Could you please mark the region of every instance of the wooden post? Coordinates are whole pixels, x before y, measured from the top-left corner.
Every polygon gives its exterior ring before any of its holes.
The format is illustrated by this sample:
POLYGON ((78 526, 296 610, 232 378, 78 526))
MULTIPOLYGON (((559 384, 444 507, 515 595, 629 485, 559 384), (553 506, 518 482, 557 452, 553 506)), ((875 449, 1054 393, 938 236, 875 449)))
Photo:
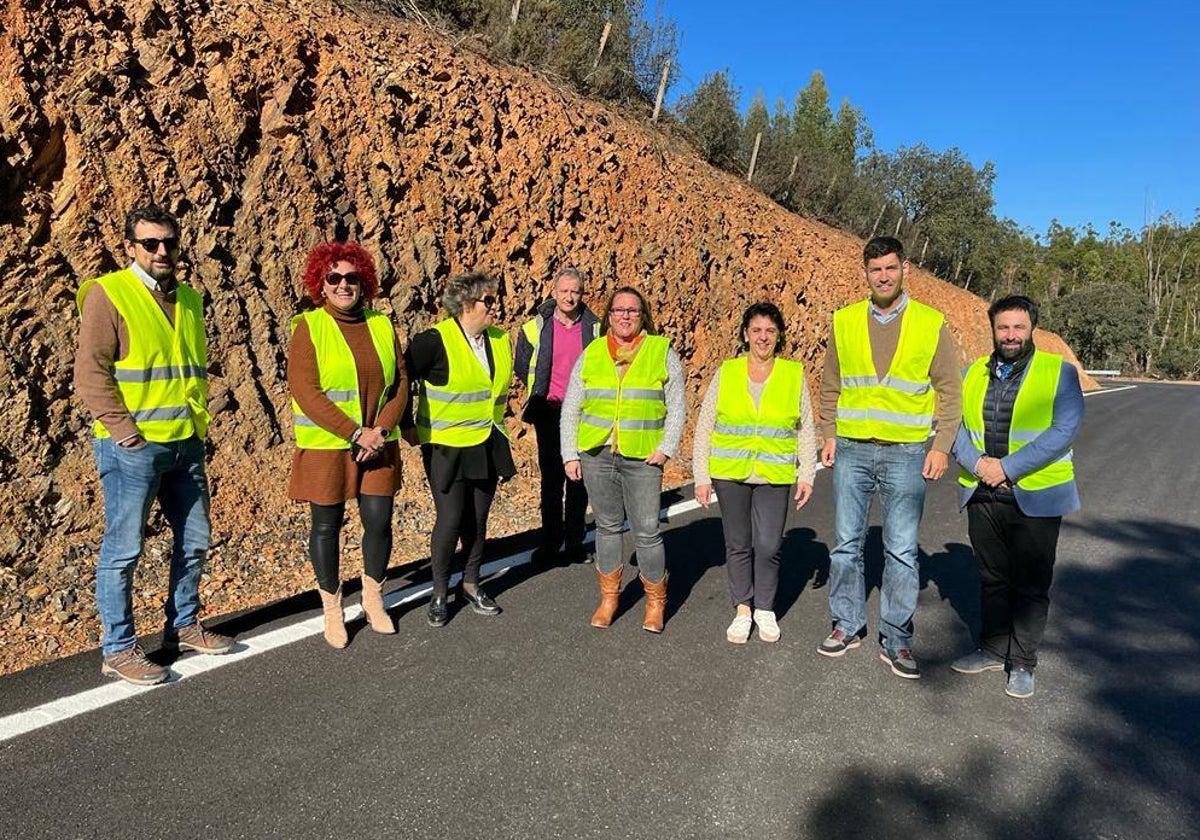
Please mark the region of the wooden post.
POLYGON ((659 116, 667 82, 671 63, 669 59, 664 62, 660 83, 657 94, 654 110, 652 116, 652 122, 656 123, 659 116))
POLYGON ((608 39, 610 34, 612 25, 611 20, 607 20, 605 24, 600 40, 597 56, 593 65, 593 72, 597 69, 605 48, 608 39))
POLYGON ((761 131, 757 133, 753 149, 747 177, 747 182, 752 183, 754 173, 762 135, 761 131))
POLYGON ((881 209, 873 226, 871 232, 869 239, 875 237, 878 227, 881 222, 888 205, 886 201, 881 207, 881 209))
POLYGON ((510 17, 510 24, 515 25, 518 19, 521 4, 521 0, 514 0, 511 10, 510 17))

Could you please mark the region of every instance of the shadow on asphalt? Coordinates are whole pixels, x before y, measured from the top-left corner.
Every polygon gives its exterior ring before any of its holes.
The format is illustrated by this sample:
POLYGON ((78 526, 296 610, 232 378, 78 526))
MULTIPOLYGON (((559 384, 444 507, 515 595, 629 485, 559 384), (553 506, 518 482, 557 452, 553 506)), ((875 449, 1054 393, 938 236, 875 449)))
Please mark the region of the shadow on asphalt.
POLYGON ((929 584, 935 585, 942 600, 948 602, 960 620, 970 631, 972 640, 977 644, 981 631, 980 578, 971 546, 960 543, 947 543, 944 550, 933 554, 919 553, 920 589, 925 590, 929 584))
MULTIPOLYGON (((1036 786, 1041 795, 1022 795, 1013 780, 1020 775, 1019 750, 1036 751, 1045 732, 1045 709, 1031 701, 1015 717, 1028 722, 1027 735, 1015 734, 1014 749, 976 748, 950 780, 909 769, 890 771, 855 761, 828 779, 829 794, 797 818, 808 834, 834 840, 868 838, 1043 838, 1146 837, 1185 836, 1200 819, 1200 682, 1197 678, 1196 652, 1200 647, 1200 615, 1195 594, 1200 555, 1200 529, 1167 522, 1120 520, 1104 523, 1067 521, 1062 528, 1088 547, 1101 543, 1119 547, 1113 560, 1059 567, 1053 590, 1048 643, 1082 682, 1079 714, 1072 711, 1061 738, 1078 758, 1069 767, 1036 786)), ((967 576, 960 567, 962 546, 951 546, 949 552, 922 559, 922 567, 977 632, 978 608, 969 604, 967 576)))
MULTIPOLYGON (((798 527, 785 532, 781 553, 780 577, 775 602, 775 611, 779 619, 783 619, 797 602, 810 583, 813 590, 821 589, 827 585, 829 572, 829 549, 826 544, 816 541, 816 533, 811 527, 798 527)), ((825 592, 816 598, 823 610, 826 603, 825 592)))

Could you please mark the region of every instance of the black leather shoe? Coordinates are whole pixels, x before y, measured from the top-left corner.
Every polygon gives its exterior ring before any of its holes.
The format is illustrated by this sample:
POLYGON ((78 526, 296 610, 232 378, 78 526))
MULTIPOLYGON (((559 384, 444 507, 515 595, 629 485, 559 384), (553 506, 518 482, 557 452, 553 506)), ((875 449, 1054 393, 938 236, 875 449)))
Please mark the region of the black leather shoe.
POLYGON ((430 626, 435 627, 442 627, 448 622, 448 613, 447 600, 446 596, 433 596, 429 604, 427 618, 430 626))
POLYGON ((475 595, 470 594, 464 587, 461 591, 465 600, 470 603, 472 610, 479 614, 492 616, 500 613, 501 609, 489 595, 485 592, 481 586, 477 586, 475 595))

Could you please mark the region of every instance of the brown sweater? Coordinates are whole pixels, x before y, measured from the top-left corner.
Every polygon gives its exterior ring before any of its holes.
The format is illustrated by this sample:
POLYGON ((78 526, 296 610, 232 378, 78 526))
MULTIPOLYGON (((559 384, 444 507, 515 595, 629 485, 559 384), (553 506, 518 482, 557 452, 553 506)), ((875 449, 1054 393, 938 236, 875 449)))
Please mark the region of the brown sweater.
MULTIPOLYGON (((293 456, 289 493, 290 499, 328 505, 367 495, 386 496, 395 494, 401 485, 401 465, 397 442, 388 442, 379 456, 364 463, 354 462, 352 450, 309 450, 297 448, 293 456)), ((396 348, 397 366, 396 378, 385 403, 377 412, 380 397, 385 389, 384 373, 362 312, 343 313, 328 304, 325 309, 335 320, 353 355, 358 375, 358 386, 365 427, 395 428, 406 405, 409 390, 398 344, 396 348)), ((306 323, 301 321, 293 334, 289 351, 287 377, 291 394, 307 417, 321 427, 348 441, 359 426, 326 397, 320 387, 318 359, 306 323)))
MULTIPOLYGON (((955 343, 947 325, 943 323, 929 373, 936 396, 935 427, 932 449, 944 453, 949 453, 960 423, 962 403, 960 363, 955 343)), ((820 392, 820 433, 827 440, 836 436, 836 410, 840 389, 840 366, 834 332, 832 326, 827 346, 820 392)), ((873 317, 869 316, 868 327, 873 360, 877 374, 881 376, 889 369, 898 345, 902 317, 898 317, 886 324, 881 324, 873 317)))
MULTIPOLYGON (((79 344, 75 358, 73 375, 75 391, 94 418, 103 424, 116 443, 139 434, 137 426, 124 404, 112 373, 114 362, 124 359, 129 351, 129 338, 126 324, 100 284, 94 284, 86 296, 81 316, 79 344)), ((155 287, 148 290, 162 309, 168 321, 173 324, 176 300, 175 288, 173 283, 169 293, 155 287)))

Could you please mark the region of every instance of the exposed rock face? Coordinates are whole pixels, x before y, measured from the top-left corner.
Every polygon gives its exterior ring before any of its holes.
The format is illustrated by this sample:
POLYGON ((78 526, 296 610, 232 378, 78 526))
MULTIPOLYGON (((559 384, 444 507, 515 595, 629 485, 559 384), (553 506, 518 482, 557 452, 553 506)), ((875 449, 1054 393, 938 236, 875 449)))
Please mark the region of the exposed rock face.
MULTIPOLYGON (((864 294, 857 239, 788 213, 662 136, 514 69, 496 67, 366 3, 294 0, 9 0, 0 15, 0 142, 0 314, 6 326, 0 370, 0 673, 98 644, 91 578, 103 520, 85 410, 71 395, 71 368, 76 330, 75 291, 81 281, 119 266, 122 214, 151 198, 178 212, 183 222, 190 281, 205 298, 211 359, 213 516, 217 542, 203 589, 210 615, 311 588, 304 553, 307 511, 284 498, 291 436, 285 377, 288 323, 299 298, 299 276, 307 249, 337 235, 362 241, 378 258, 383 289, 379 307, 392 312, 404 337, 436 321, 441 284, 449 274, 477 266, 501 278, 503 325, 516 328, 540 299, 553 268, 569 262, 591 273, 593 301, 618 284, 639 285, 653 303, 657 323, 686 359, 692 408, 715 365, 731 351, 743 306, 765 297, 778 303, 789 321, 788 350, 817 374, 833 309, 864 294)), ((946 311, 967 359, 988 349, 984 302, 920 272, 909 282, 912 294, 946 311)), ((537 500, 532 440, 512 421, 521 476, 501 492, 493 533, 533 527, 537 500)), ((417 457, 409 452, 395 562, 426 556, 430 510, 417 457)), ((170 535, 156 517, 134 591, 140 631, 158 629, 170 535)), ((675 483, 687 481, 687 447, 668 473, 675 483)))

